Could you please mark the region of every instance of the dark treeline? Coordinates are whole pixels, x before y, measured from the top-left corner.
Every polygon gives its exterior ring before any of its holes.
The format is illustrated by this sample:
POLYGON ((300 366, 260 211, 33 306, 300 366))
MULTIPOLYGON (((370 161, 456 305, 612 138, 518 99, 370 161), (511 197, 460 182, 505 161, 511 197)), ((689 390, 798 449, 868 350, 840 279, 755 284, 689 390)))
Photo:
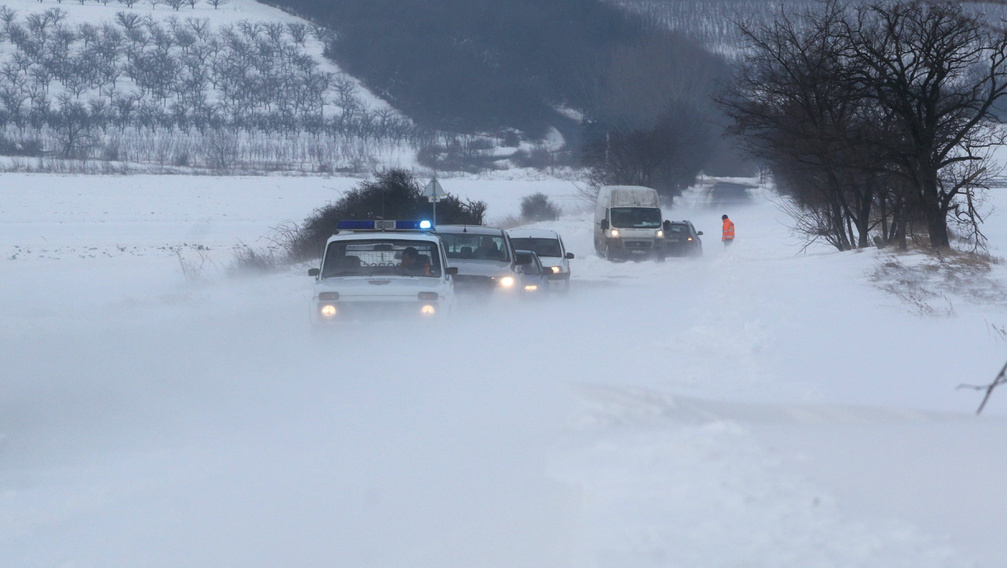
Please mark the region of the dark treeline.
POLYGON ((869 245, 873 233, 880 242, 894 242, 904 249, 908 238, 922 237, 924 243, 938 250, 949 246, 954 227, 976 247, 982 246, 982 191, 997 172, 990 153, 1004 142, 1004 132, 994 111, 996 103, 1007 98, 1007 33, 978 12, 968 12, 957 4, 914 1, 847 4, 833 0, 798 14, 781 13, 775 22, 742 27, 750 46, 731 93, 721 101, 734 120, 732 129, 745 140, 750 152, 770 168, 781 190, 793 199, 799 230, 812 238, 823 238, 841 250, 869 245))
POLYGON ((591 79, 582 74, 614 48, 637 40, 644 32, 642 22, 598 0, 516 0, 504 3, 494 0, 344 0, 336 3, 313 0, 285 0, 276 3, 305 15, 335 31, 338 39, 330 47, 330 55, 350 74, 363 80, 370 88, 417 121, 438 129, 458 131, 484 131, 513 126, 536 136, 558 120, 554 105, 584 108, 589 101, 591 79))
POLYGON ((327 52, 339 65, 422 126, 453 132, 492 132, 515 127, 533 138, 543 135, 548 127, 558 127, 572 150, 570 160, 591 167, 598 183, 640 183, 654 186, 669 198, 706 166, 731 168, 719 138, 725 121, 709 101, 716 83, 728 74, 726 62, 657 23, 601 0, 516 0, 504 3, 494 0, 343 0, 337 3, 314 0, 272 0, 276 3, 336 32, 327 52), (557 111, 562 108, 578 111, 581 118, 557 111))

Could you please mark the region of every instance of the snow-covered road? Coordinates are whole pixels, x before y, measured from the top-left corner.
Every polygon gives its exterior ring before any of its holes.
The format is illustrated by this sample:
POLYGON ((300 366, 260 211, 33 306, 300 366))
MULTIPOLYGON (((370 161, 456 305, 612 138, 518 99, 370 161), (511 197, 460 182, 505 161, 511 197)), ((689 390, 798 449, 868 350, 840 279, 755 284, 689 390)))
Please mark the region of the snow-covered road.
MULTIPOLYGON (((489 201, 491 218, 511 215, 521 197, 539 191, 560 197, 570 212, 552 225, 576 254, 572 293, 551 303, 469 310, 442 327, 364 326, 317 340, 306 329, 311 279, 300 269, 264 277, 226 277, 232 245, 251 244, 285 219, 299 221, 356 181, 301 178, 72 178, 25 176, 0 193, 0 362, 0 566, 18 568, 450 566, 915 567, 1002 566, 1007 548, 993 529, 1007 509, 1007 492, 998 484, 1007 471, 1007 399, 995 396, 982 419, 973 417, 978 395, 954 389, 960 383, 989 381, 1002 364, 1007 305, 976 301, 960 289, 930 300, 939 316, 927 316, 872 284, 870 276, 886 257, 876 251, 843 254, 813 247, 804 255, 766 194, 725 212, 687 198, 667 216, 690 219, 706 233, 704 258, 613 265, 592 255, 589 217, 571 207, 576 188, 564 181, 443 181, 447 191, 489 201), (737 222, 738 242, 725 253, 715 237, 723 212, 737 222), (200 280, 186 279, 181 262, 201 262, 200 280)), ((995 242, 1007 242, 1004 218, 992 216, 989 233, 995 242)), ((988 285, 1005 282, 1004 266, 995 266, 988 285)))

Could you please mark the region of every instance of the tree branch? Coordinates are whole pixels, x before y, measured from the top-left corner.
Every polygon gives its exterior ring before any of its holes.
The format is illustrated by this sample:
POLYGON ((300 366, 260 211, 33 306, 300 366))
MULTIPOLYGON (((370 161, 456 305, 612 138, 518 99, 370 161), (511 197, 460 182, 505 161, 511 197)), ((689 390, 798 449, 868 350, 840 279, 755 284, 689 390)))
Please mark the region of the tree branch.
POLYGON ((977 410, 976 414, 979 415, 989 399, 994 389, 998 386, 1007 382, 1007 363, 1006 363, 992 383, 985 385, 970 385, 962 384, 957 388, 969 388, 975 390, 985 390, 986 393, 980 405, 977 410))

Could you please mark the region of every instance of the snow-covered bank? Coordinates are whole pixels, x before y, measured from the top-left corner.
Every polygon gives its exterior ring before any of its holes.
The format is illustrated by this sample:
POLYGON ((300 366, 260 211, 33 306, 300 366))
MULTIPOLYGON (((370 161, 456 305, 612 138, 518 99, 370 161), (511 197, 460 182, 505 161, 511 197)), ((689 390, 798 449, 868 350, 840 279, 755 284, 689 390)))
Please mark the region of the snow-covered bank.
MULTIPOLYGON (((264 277, 225 277, 233 244, 261 245, 259 238, 284 220, 299 221, 358 182, 354 179, 6 176, 10 182, 0 193, 0 357, 4 370, 0 408, 0 564, 17 568, 44 567, 505 566, 997 567, 1007 554, 995 531, 1007 499, 997 482, 1006 472, 1007 392, 995 394, 982 418, 973 415, 979 396, 956 385, 991 381, 1007 350, 993 327, 1007 325, 1007 306, 974 297, 962 282, 934 301, 940 316, 925 316, 871 280, 886 252, 839 253, 814 246, 804 255, 766 194, 727 211, 708 209, 687 196, 666 216, 691 219, 704 234, 705 257, 639 264, 611 264, 593 256, 588 214, 572 212, 554 224, 576 256, 571 296, 549 304, 473 312, 434 330, 383 325, 314 340, 306 328, 310 279, 299 271, 264 277), (717 242, 720 214, 727 212, 737 224, 738 242, 727 252, 717 242), (179 252, 209 262, 194 281, 180 266, 179 252)), ((449 180, 446 191, 489 202, 491 219, 515 214, 524 195, 574 196, 577 187, 562 180, 449 180)), ((988 219, 988 233, 996 244, 1007 242, 1007 223, 999 212, 988 219)), ((996 265, 986 279, 1005 283, 1004 266, 996 265)))

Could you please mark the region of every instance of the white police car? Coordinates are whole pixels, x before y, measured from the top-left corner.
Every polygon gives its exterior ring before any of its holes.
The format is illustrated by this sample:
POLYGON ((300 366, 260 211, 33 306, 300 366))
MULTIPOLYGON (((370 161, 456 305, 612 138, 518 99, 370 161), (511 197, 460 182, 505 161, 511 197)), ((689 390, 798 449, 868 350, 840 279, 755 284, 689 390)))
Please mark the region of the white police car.
POLYGON ((392 317, 419 319, 439 318, 451 314, 455 300, 453 278, 458 269, 446 267, 443 243, 428 221, 404 221, 379 220, 375 221, 339 221, 335 234, 327 240, 320 267, 310 269, 308 274, 316 279, 311 306, 312 321, 320 325, 350 321, 367 321, 392 317))

